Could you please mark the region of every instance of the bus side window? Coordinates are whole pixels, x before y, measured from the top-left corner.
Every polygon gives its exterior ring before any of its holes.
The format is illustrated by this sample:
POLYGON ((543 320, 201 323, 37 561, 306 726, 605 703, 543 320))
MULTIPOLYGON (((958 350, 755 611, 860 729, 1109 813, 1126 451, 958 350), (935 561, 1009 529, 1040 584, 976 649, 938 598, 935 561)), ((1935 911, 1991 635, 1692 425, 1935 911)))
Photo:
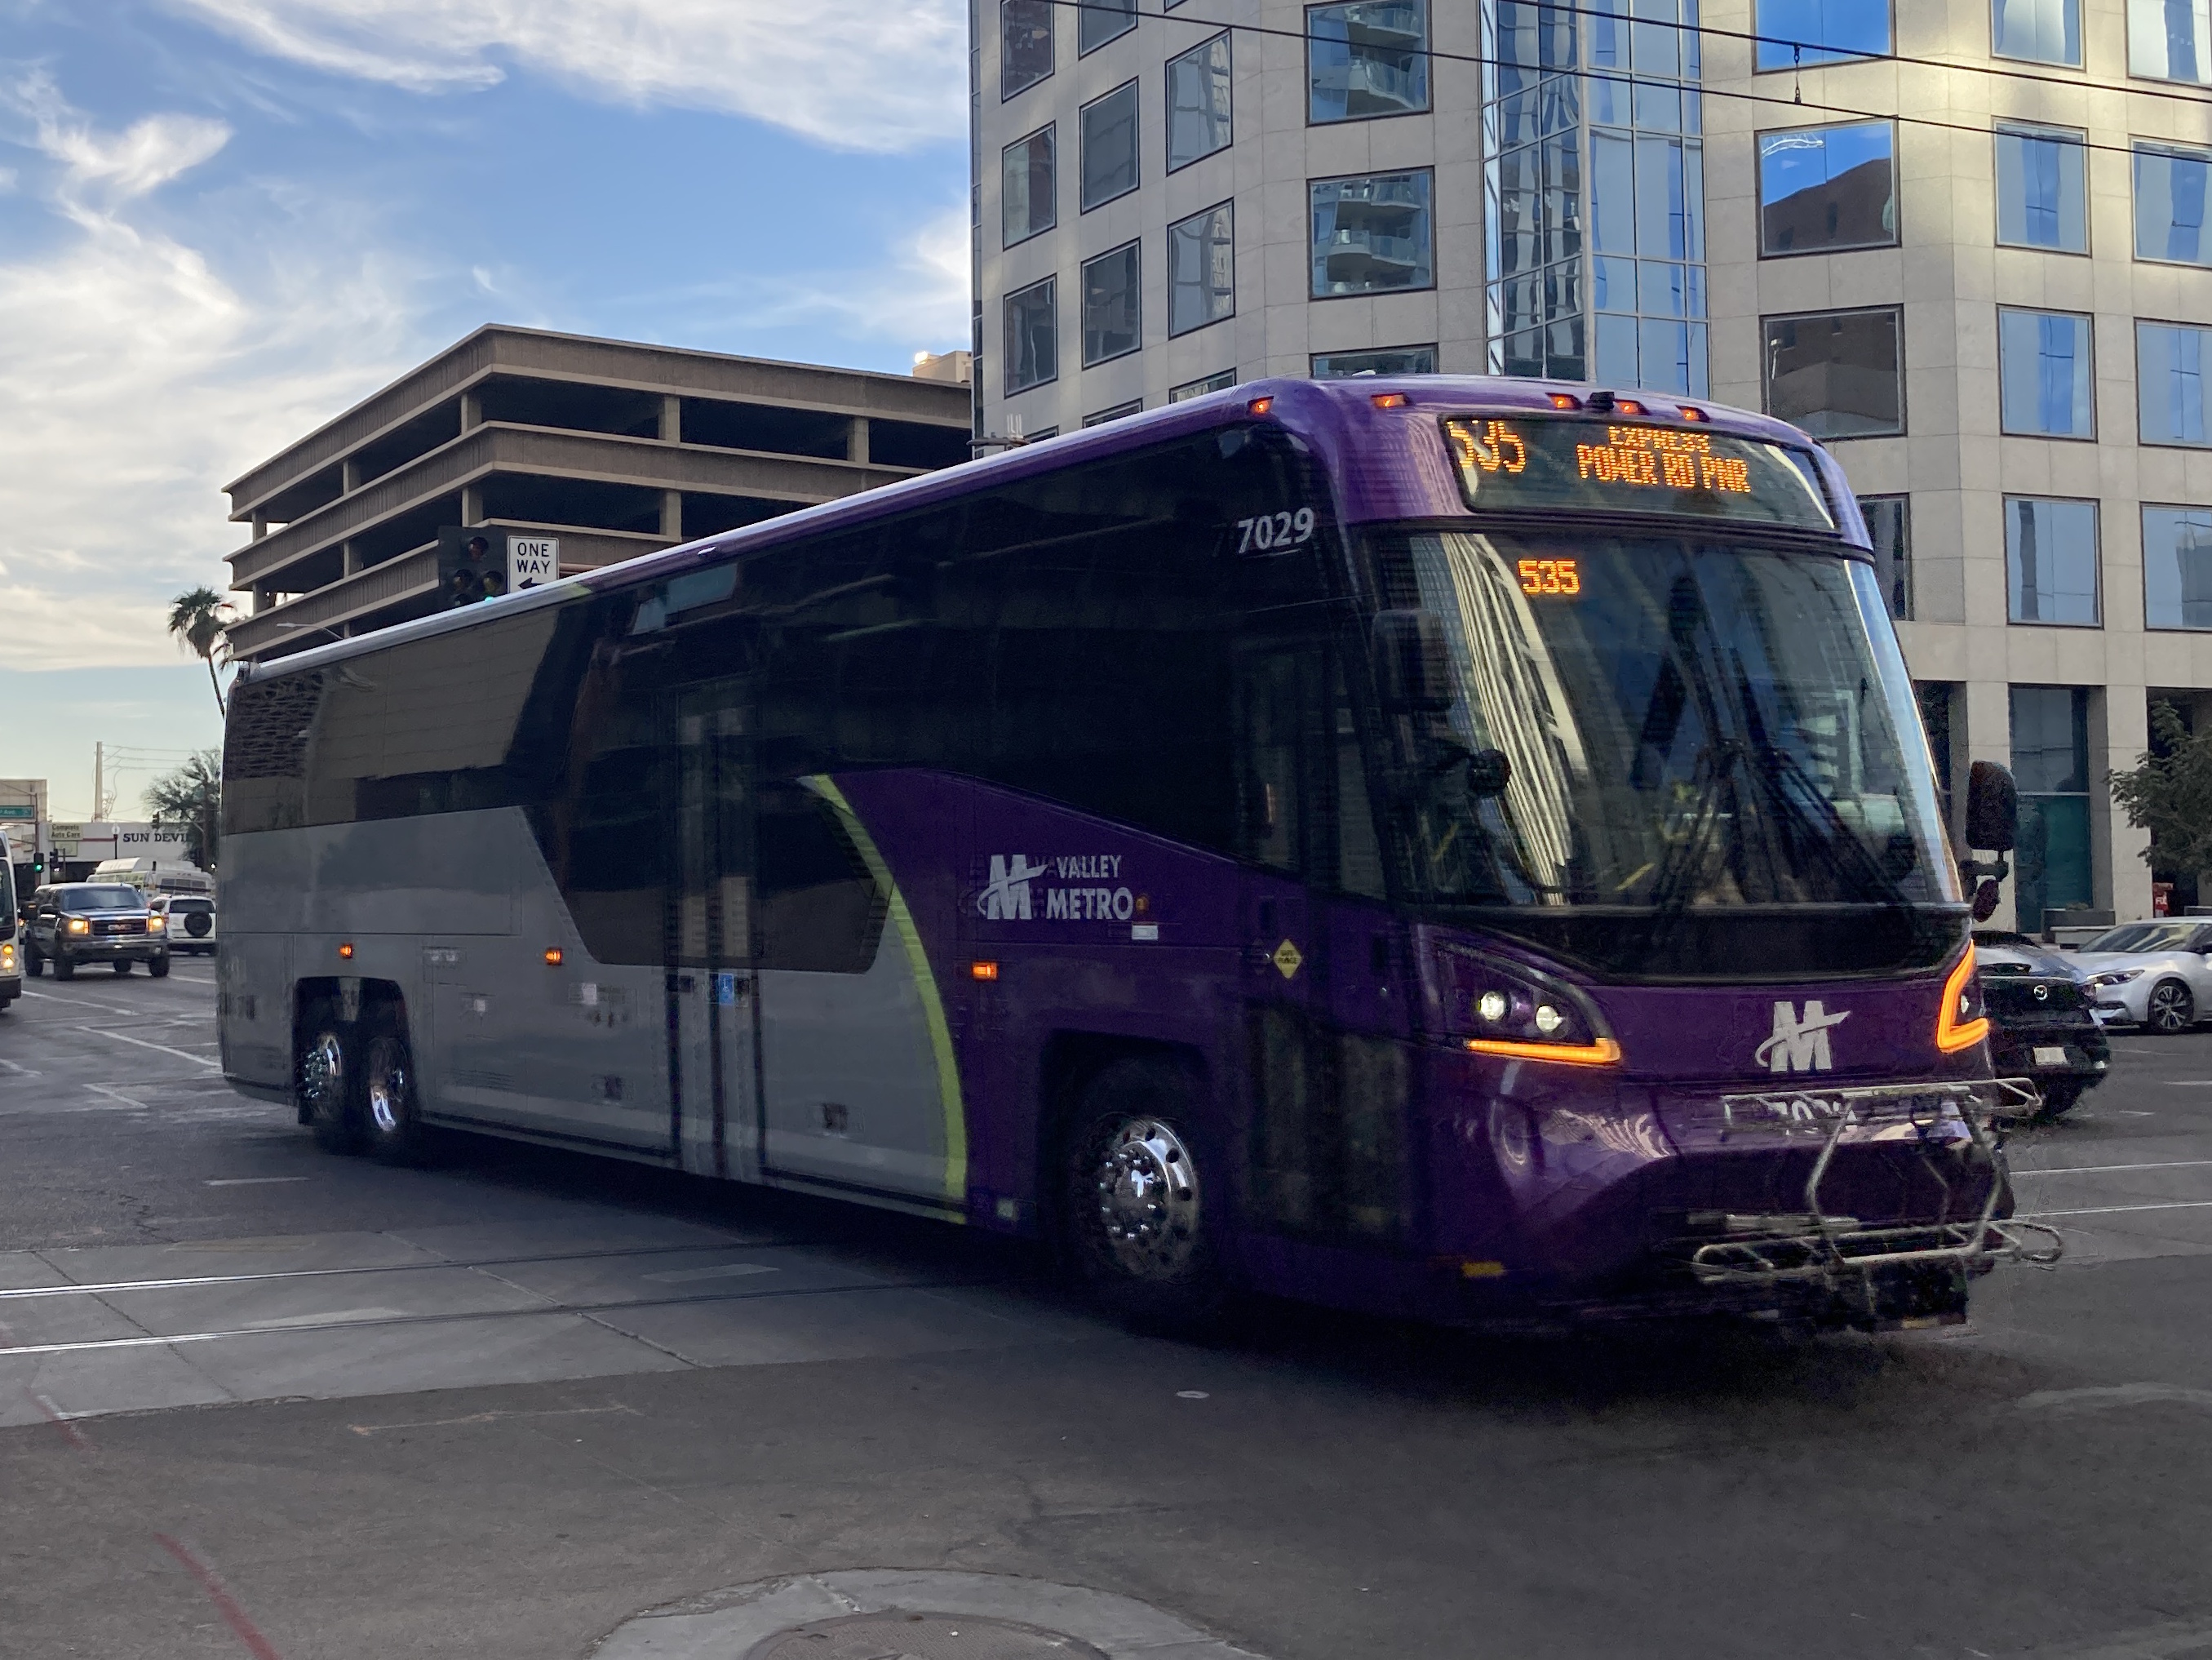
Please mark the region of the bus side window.
POLYGON ((1385 880, 1370 794, 1354 711, 1348 696, 1340 660, 1334 674, 1334 740, 1338 885, 1343 892, 1378 900, 1386 897, 1385 880))
POLYGON ((1244 855, 1278 870, 1293 873, 1304 868, 1303 829, 1305 799, 1303 767, 1310 700, 1304 695, 1310 660, 1292 652, 1248 655, 1242 663, 1239 758, 1240 823, 1244 855))
POLYGON ((796 783, 764 784, 758 791, 755 828, 760 923, 760 968, 850 974, 864 973, 874 961, 888 906, 830 803, 796 783))

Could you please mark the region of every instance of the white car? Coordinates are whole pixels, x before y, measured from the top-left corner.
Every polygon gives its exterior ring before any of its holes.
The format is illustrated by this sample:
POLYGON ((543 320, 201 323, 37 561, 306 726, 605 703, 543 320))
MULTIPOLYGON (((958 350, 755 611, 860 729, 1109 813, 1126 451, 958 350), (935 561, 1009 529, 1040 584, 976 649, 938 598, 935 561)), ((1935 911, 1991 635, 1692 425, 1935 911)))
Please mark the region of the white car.
POLYGON ((166 915, 171 951, 176 954, 214 954, 216 949, 216 915, 213 899, 188 894, 156 897, 149 904, 151 913, 166 915))
POLYGON ((2100 1012, 2119 1011, 2123 1018, 2152 1033, 2172 1035, 2189 1031, 2202 1019, 2212 1017, 2212 921, 2189 918, 2122 924, 2086 941, 2071 958, 2075 967, 2090 980, 2100 1012))

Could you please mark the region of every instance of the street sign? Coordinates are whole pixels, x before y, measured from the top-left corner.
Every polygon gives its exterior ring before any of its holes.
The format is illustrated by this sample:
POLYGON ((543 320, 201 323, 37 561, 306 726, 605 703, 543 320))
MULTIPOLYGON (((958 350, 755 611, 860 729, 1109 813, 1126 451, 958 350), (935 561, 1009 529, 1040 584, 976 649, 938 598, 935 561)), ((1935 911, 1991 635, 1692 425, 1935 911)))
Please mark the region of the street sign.
POLYGON ((36 817, 35 806, 29 804, 0 804, 0 820, 34 821, 36 817))
POLYGON ((508 593, 556 581, 558 574, 559 539, 556 537, 508 536, 508 593))

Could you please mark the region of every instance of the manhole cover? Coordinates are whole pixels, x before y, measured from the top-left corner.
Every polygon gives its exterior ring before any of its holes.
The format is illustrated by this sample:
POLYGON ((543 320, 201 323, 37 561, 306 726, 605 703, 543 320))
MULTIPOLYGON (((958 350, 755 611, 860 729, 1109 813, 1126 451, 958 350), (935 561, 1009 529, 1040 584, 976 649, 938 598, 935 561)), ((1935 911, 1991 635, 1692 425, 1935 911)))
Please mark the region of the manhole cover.
POLYGON ((1100 1651, 1078 1639, 1025 1625, 991 1619, 891 1611, 821 1620, 774 1635, 751 1650, 746 1660, 1106 1660, 1100 1651))

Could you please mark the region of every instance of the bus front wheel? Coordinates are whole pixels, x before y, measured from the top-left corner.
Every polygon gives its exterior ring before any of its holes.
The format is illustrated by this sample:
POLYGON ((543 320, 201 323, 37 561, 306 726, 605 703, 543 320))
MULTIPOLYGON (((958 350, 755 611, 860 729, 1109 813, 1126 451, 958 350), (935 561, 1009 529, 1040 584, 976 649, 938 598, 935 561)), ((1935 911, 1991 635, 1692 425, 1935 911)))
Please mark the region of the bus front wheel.
POLYGON ((311 1128, 317 1144, 328 1152, 349 1153, 360 1150, 361 1119, 357 1101, 357 1071, 351 1033, 326 1006, 310 1010, 298 1067, 298 1088, 303 1118, 311 1128))
POLYGON ((1121 1313, 1141 1322, 1188 1329, 1216 1314, 1226 1300, 1228 1287, 1218 1239, 1223 1195, 1218 1170, 1208 1162, 1196 1124, 1190 1079, 1177 1068, 1155 1061, 1131 1059, 1113 1062, 1092 1078, 1082 1093, 1068 1146, 1062 1213, 1073 1263, 1093 1293, 1121 1313))

